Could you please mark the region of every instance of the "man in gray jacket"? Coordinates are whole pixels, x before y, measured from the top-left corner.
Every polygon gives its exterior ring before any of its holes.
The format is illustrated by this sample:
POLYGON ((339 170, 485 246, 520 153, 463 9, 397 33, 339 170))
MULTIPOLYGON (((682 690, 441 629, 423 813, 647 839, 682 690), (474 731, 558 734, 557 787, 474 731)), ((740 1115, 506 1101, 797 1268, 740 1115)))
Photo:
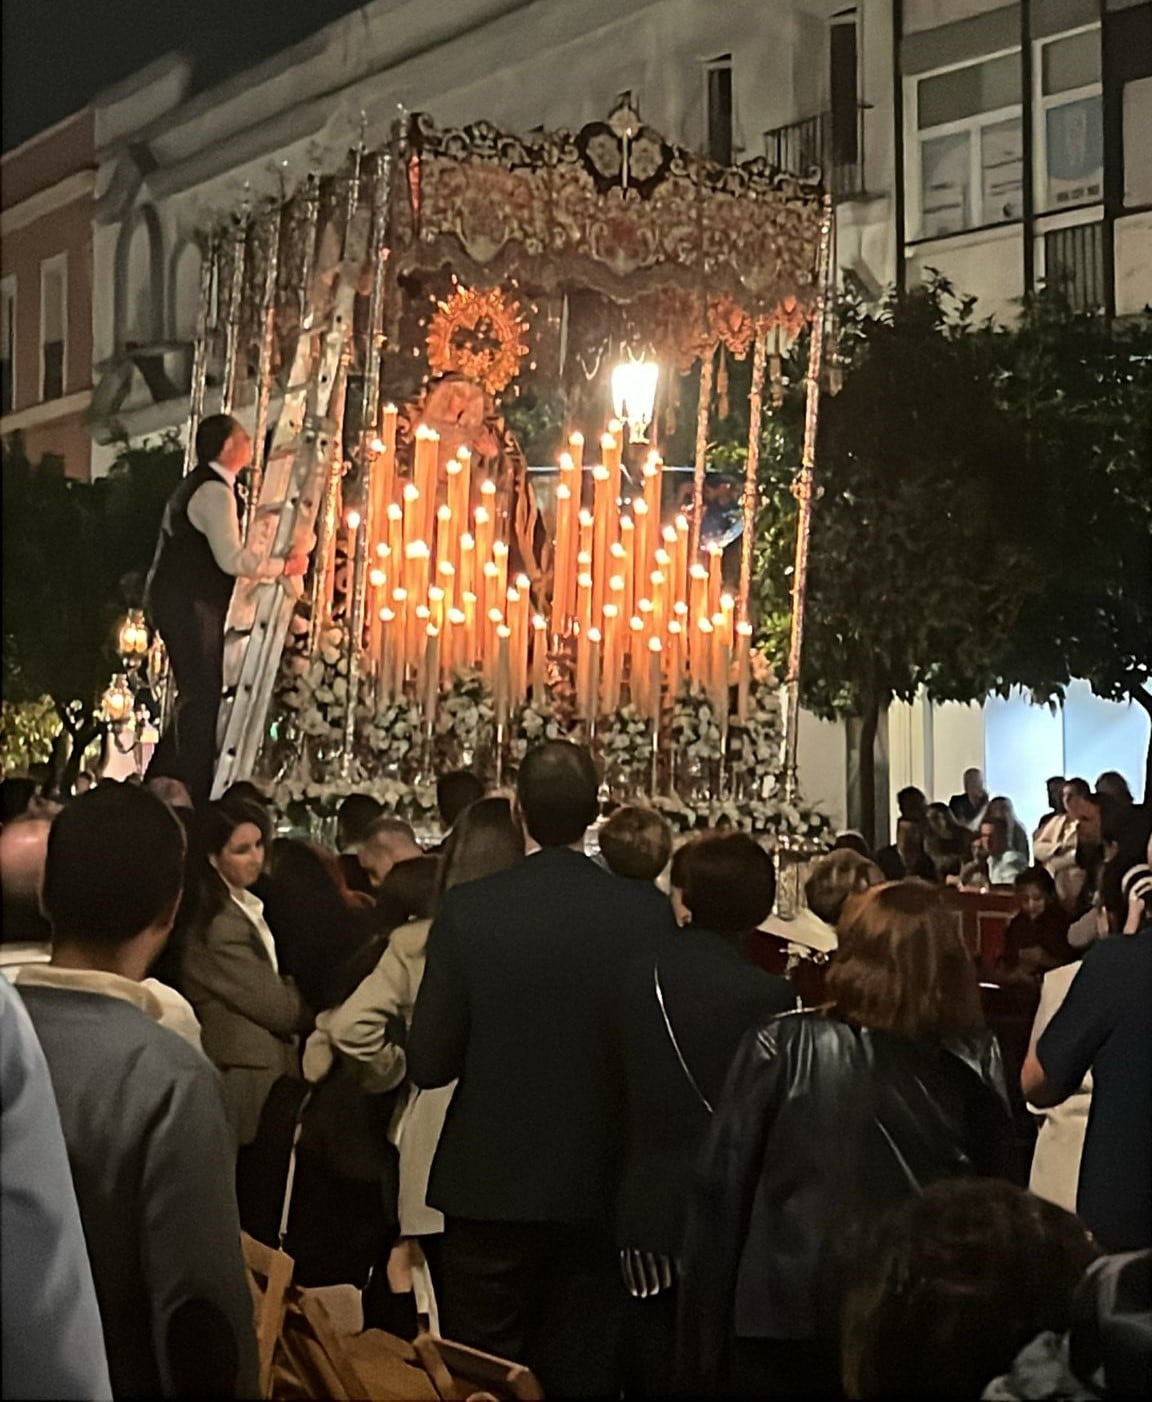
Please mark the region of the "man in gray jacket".
POLYGON ((114 1396, 258 1396, 258 1370, 251 1299, 245 1276, 233 1182, 233 1158, 216 1073, 202 1054, 159 1022, 160 1003, 140 982, 167 939, 181 894, 184 840, 179 822, 158 798, 133 786, 101 786, 75 799, 52 824, 45 867, 43 901, 54 935, 51 976, 19 988, 49 1065, 94 1278, 114 1396))

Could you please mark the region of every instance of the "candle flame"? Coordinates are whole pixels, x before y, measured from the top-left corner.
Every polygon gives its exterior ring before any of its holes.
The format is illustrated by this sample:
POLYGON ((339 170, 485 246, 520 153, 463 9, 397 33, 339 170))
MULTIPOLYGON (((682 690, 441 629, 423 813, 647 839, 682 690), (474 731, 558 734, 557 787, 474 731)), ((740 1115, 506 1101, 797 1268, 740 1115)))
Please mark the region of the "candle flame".
POLYGON ((503 641, 511 637, 511 629, 506 625, 502 624, 497 627, 496 631, 498 638, 503 641))
POLYGON ((454 607, 448 611, 448 618, 451 623, 458 626, 463 625, 466 621, 466 615, 464 611, 454 607))
POLYGON ((559 455, 559 465, 561 472, 574 470, 575 464, 574 459, 570 452, 564 451, 559 455))
POLYGON ((494 480, 487 478, 482 481, 480 489, 482 494, 491 496, 495 495, 497 489, 494 480))
POLYGON ((387 514, 389 521, 397 522, 403 520, 403 510, 397 503, 392 503, 388 507, 387 514))
POLYGON ((377 435, 372 440, 370 445, 373 452, 378 454, 382 453, 386 450, 384 441, 377 435))
POLYGON ((420 492, 413 482, 407 482, 403 489, 403 497, 406 502, 414 502, 420 499, 420 492))
POLYGON ((744 621, 737 624, 736 629, 737 633, 742 637, 751 637, 754 629, 750 623, 744 621))
POLYGON ((378 542, 375 548, 375 552, 378 557, 382 559, 387 558, 391 553, 390 546, 383 542, 378 542))
POLYGON ((362 520, 361 514, 357 511, 353 510, 347 513, 346 522, 349 529, 355 531, 360 527, 362 520))
POLYGON ((590 627, 586 635, 589 642, 599 644, 602 638, 601 631, 594 627, 590 627))
POLYGON ((583 447, 585 440, 583 434, 578 431, 576 431, 569 435, 569 444, 573 447, 583 447))
POLYGON ((386 607, 379 610, 379 617, 382 623, 389 623, 395 620, 396 614, 392 609, 386 607))
POLYGON ((384 571, 374 567, 369 574, 369 581, 372 586, 376 588, 382 587, 386 581, 386 575, 384 571))
POLYGON ((515 578, 515 587, 522 592, 530 589, 530 579, 525 573, 518 573, 515 578))
POLYGON ((654 637, 649 640, 648 646, 651 653, 656 654, 661 653, 663 644, 659 638, 654 637))

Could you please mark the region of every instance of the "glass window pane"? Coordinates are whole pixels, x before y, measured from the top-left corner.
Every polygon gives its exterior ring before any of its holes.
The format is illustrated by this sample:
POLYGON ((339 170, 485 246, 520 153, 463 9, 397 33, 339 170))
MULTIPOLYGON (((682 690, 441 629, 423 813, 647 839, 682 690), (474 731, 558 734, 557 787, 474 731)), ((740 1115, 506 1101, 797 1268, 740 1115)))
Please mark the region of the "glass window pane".
POLYGON ((1017 53, 1007 55, 924 79, 918 84, 918 127, 922 129, 1015 105, 1021 101, 1020 82, 1020 61, 1017 53))
POLYGON ((42 316, 41 341, 46 342, 62 341, 64 329, 64 283, 62 269, 56 268, 43 268, 42 279, 42 316))
POLYGON ((1022 126, 1019 118, 985 126, 981 132, 982 222, 990 223, 1022 218, 1022 181, 1023 159, 1022 126))
POLYGON ((970 226, 970 135, 964 132, 924 140, 921 147, 921 234, 926 237, 934 237, 959 231, 970 226))
POLYGON ((1054 106, 1046 112, 1046 151, 1048 176, 1047 208, 1099 199, 1102 195, 1103 141, 1101 98, 1096 96, 1054 106))
POLYGON ((1124 87, 1122 96, 1124 171, 1124 205, 1129 208, 1152 203, 1152 141, 1148 141, 1148 134, 1152 129, 1152 76, 1128 82, 1124 87))
POLYGON ((1042 48, 1042 94, 1049 95, 1097 83, 1101 78, 1101 43, 1099 29, 1047 42, 1042 48))

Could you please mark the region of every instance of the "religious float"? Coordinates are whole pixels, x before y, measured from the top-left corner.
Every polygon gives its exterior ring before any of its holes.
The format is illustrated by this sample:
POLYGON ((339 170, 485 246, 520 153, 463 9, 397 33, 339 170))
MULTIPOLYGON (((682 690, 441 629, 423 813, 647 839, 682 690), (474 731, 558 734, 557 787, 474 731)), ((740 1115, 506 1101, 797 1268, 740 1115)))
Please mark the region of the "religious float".
POLYGON ((756 160, 726 168, 670 143, 625 105, 580 131, 509 135, 485 124, 440 130, 424 115, 400 120, 385 150, 355 149, 339 173, 311 176, 294 192, 261 209, 245 206, 203 237, 202 301, 193 373, 192 424, 217 404, 254 422, 249 532, 279 551, 316 540, 305 597, 286 606, 238 591, 230 621, 229 678, 217 788, 253 774, 273 787, 279 804, 324 817, 347 791, 366 790, 417 822, 433 808, 432 776, 445 767, 471 765, 506 783, 527 746, 542 736, 579 736, 603 763, 605 798, 653 802, 681 829, 726 822, 804 846, 820 839, 828 823, 800 798, 796 769, 799 672, 831 221, 817 173, 803 180, 756 160), (793 489, 799 501, 790 656, 763 656, 750 603, 763 397, 780 375, 781 357, 809 325, 805 444, 793 489), (749 428, 741 475, 707 472, 710 429, 730 362, 750 357, 749 428), (527 460, 508 409, 527 384, 556 410, 552 462, 527 460), (687 453, 667 464, 662 455, 686 376, 697 386, 687 453))

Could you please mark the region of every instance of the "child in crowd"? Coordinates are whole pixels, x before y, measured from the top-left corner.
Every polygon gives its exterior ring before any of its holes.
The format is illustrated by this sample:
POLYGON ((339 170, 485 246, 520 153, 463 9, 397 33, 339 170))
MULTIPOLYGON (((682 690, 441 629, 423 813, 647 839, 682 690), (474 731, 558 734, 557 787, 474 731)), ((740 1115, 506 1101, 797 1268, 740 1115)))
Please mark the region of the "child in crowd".
POLYGON ((1038 979, 1046 972, 1069 962, 1072 957, 1067 938, 1068 916, 1059 902, 1054 881, 1047 869, 1039 865, 1026 868, 1015 878, 1014 889, 1019 911, 1006 927, 1004 949, 995 972, 999 981, 1010 982, 1038 979))
POLYGON ((648 882, 656 882, 671 858, 673 841, 671 828, 663 816, 653 809, 636 806, 622 806, 614 812, 600 830, 599 837, 600 852, 608 869, 618 876, 648 882))

